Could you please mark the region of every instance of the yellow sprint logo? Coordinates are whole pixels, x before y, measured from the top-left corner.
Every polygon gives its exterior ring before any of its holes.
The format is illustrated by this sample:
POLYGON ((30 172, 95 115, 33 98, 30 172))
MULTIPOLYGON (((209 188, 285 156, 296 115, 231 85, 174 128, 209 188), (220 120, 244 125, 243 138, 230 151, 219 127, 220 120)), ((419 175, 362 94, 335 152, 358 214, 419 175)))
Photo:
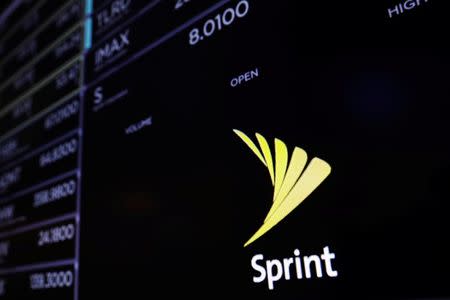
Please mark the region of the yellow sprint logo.
POLYGON ((245 243, 244 247, 248 246, 266 233, 287 216, 311 194, 328 176, 331 172, 331 168, 329 164, 323 160, 315 157, 307 166, 307 153, 302 149, 296 146, 293 152, 290 161, 287 147, 283 141, 276 139, 274 143, 275 159, 273 157, 270 146, 265 138, 256 132, 256 137, 260 148, 245 134, 238 130, 233 130, 268 169, 272 183, 274 187, 273 200, 273 204, 262 225, 252 237, 245 243))

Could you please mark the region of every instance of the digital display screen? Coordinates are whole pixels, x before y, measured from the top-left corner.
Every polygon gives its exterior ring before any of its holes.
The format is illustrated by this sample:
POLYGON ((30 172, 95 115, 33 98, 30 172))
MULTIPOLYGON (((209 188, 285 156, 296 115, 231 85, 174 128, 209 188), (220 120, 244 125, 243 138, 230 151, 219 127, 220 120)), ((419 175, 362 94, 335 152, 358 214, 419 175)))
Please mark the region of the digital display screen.
POLYGON ((448 4, 435 0, 306 1, 220 0, 8 0, 0 6, 0 299, 151 299, 240 297, 250 299, 362 299, 449 300, 450 194, 449 87, 448 4))

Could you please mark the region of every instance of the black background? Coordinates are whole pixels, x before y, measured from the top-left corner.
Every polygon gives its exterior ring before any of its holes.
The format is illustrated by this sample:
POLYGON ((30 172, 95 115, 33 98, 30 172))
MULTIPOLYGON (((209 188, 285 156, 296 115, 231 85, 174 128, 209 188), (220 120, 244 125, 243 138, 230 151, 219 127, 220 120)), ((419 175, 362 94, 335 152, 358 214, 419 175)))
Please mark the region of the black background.
POLYGON ((447 9, 442 1, 433 1, 390 20, 386 10, 394 5, 391 1, 338 1, 331 3, 315 1, 251 1, 250 15, 194 46, 189 45, 189 29, 203 25, 205 19, 104 81, 104 89, 129 88, 128 96, 96 113, 92 111, 93 91, 88 89, 84 170, 84 190, 82 219, 81 296, 100 295, 141 298, 160 297, 207 296, 213 298, 227 296, 266 299, 425 299, 450 296, 448 281, 449 258, 448 178, 448 84, 447 9), (258 229, 270 207, 272 189, 267 171, 233 132, 234 127, 251 135, 257 131, 272 141, 276 137, 284 140, 292 152, 295 145, 304 148, 310 156, 325 159, 332 167, 332 174, 305 202, 278 225, 249 247, 243 249, 243 244, 258 229), (267 259, 291 257, 297 247, 304 255, 319 254, 326 245, 336 254, 337 279, 321 279, 278 281, 270 292, 265 283, 253 284, 250 260, 254 254, 263 254, 267 259), (259 67, 260 78, 236 88, 230 88, 231 78, 259 67), (125 128, 151 115, 154 125, 131 135, 125 135, 125 128))
MULTIPOLYGON (((98 82, 86 82, 85 104, 81 222, 80 299, 103 297, 138 299, 188 297, 272 299, 439 299, 450 297, 449 275, 449 174, 449 108, 448 3, 433 0, 392 19, 386 13, 397 1, 276 1, 250 0, 250 14, 193 46, 189 44, 189 31, 195 27, 201 28, 208 18, 203 19, 124 68, 98 82), (242 246, 260 226, 271 205, 273 190, 267 170, 233 132, 235 128, 251 135, 258 131, 272 143, 274 138, 284 140, 291 152, 296 145, 306 150, 310 158, 319 157, 331 164, 332 173, 311 196, 273 229, 248 247, 242 246), (266 282, 255 285, 250 261, 255 254, 263 254, 266 260, 292 257, 296 248, 304 255, 320 254, 326 245, 336 254, 335 267, 339 273, 339 278, 306 279, 275 282, 275 289, 269 292, 266 282), (128 94, 113 104, 94 112, 94 89, 101 85, 106 94, 128 89, 128 94), (255 68, 259 69, 260 77, 235 88, 230 87, 231 79, 255 68), (133 134, 126 134, 124 129, 151 115, 153 124, 133 134)), ((139 44, 162 33, 161 28, 171 28, 171 20, 189 19, 202 5, 199 0, 192 0, 173 16, 151 14, 139 44)), ((100 75, 87 67, 84 78, 96 80, 100 75)), ((231 1, 209 17, 234 6, 240 1, 231 1)), ((92 60, 92 50, 85 61, 92 60)))

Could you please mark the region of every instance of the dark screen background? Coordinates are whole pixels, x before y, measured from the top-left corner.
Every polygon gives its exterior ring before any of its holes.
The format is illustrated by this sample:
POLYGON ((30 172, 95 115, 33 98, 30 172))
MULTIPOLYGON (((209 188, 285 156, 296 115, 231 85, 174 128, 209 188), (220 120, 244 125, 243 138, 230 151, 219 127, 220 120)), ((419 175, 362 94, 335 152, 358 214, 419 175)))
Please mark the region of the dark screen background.
MULTIPOLYGON (((450 297, 449 274, 450 180, 449 104, 448 3, 433 0, 390 20, 386 10, 398 3, 391 1, 251 1, 248 15, 193 46, 189 44, 189 31, 240 1, 232 1, 124 67, 105 77, 99 76, 88 62, 85 67, 82 200, 81 217, 80 298, 103 297, 142 299, 152 298, 241 297, 260 299, 442 299, 450 297), (253 137, 259 131, 272 145, 274 137, 283 140, 291 153, 295 146, 305 149, 310 158, 319 157, 331 164, 332 174, 294 211, 265 235, 246 248, 242 245, 261 225, 271 205, 273 189, 267 170, 234 133, 236 128, 253 137), (257 275, 249 263, 254 255, 263 254, 266 260, 292 257, 296 248, 305 255, 320 254, 326 245, 337 255, 334 264, 340 275, 336 278, 306 279, 275 282, 275 289, 269 292, 266 282, 255 284, 251 278, 257 275), (108 97, 126 89, 126 96, 95 111, 95 91, 99 86, 108 97), (260 77, 234 88, 230 86, 231 79, 256 68, 260 77), (153 124, 131 134, 126 133, 127 127, 151 116, 153 124)), ((141 43, 158 32, 158 22, 171 29, 171 19, 157 13, 139 18, 145 28, 135 39, 141 43)), ((191 0, 178 14, 187 19, 203 5, 200 1, 191 0)), ((94 54, 93 50, 86 54, 86 61, 92 61, 94 54)))
POLYGON ((188 32, 183 33, 105 81, 105 89, 120 85, 129 89, 129 95, 113 106, 97 113, 87 112, 85 170, 82 294, 89 294, 97 284, 116 287, 99 290, 113 295, 150 297, 157 291, 166 297, 193 296, 240 296, 267 299, 313 299, 346 298, 411 299, 449 296, 448 279, 448 174, 448 69, 449 64, 444 35, 448 24, 444 4, 436 1, 393 19, 387 18, 386 10, 393 3, 385 1, 321 3, 288 1, 253 1, 248 16, 211 38, 192 47, 188 43, 188 32), (259 132, 271 140, 276 137, 286 142, 291 152, 294 146, 301 146, 310 154, 324 159, 332 165, 332 174, 301 206, 262 238, 247 248, 242 245, 260 225, 270 206, 272 187, 266 170, 233 132, 234 127, 250 134, 259 132), (320 253, 327 244, 336 252, 337 279, 294 280, 277 282, 274 291, 268 291, 265 282, 258 285, 252 282, 251 256, 261 253, 268 258, 290 257, 296 248, 307 253, 320 253), (234 76, 259 67, 260 77, 235 89, 228 83, 234 76), (153 126, 131 135, 125 135, 124 127, 151 114, 153 126))

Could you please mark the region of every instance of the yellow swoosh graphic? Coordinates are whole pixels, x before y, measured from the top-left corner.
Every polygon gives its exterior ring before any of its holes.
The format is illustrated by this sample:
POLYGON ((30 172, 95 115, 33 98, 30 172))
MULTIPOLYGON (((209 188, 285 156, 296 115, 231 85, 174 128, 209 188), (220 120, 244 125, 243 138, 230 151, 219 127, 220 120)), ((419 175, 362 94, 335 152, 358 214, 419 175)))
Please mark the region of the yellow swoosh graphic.
POLYGON ((265 138, 261 135, 257 133, 256 132, 256 136, 259 144, 263 153, 267 168, 268 168, 269 172, 272 182, 273 185, 274 183, 274 170, 272 156, 269 145, 268 144, 265 138))
POLYGON ((263 164, 267 166, 267 165, 261 153, 257 147, 249 137, 242 132, 238 130, 233 130, 243 141, 256 155, 261 161, 263 164))
POLYGON ((313 158, 305 170, 307 160, 307 155, 305 151, 299 147, 295 147, 290 161, 288 165, 289 156, 287 148, 283 141, 276 139, 274 143, 275 153, 275 160, 273 159, 269 144, 265 138, 259 134, 255 134, 262 151, 260 151, 255 144, 246 134, 238 130, 233 130, 243 141, 258 157, 268 169, 274 187, 273 204, 262 225, 257 231, 244 245, 244 247, 248 246, 270 230, 288 215, 310 195, 328 176, 331 172, 331 168, 329 164, 321 159, 317 158, 313 158))
POLYGON ((277 160, 276 159, 275 170, 275 175, 274 194, 273 201, 275 202, 284 181, 288 164, 288 150, 284 142, 278 139, 275 139, 275 156, 277 160))
POLYGON ((307 162, 307 154, 303 149, 296 147, 294 150, 285 179, 282 184, 280 191, 275 200, 265 220, 266 221, 272 215, 282 202, 287 196, 292 189, 299 178, 307 162))

